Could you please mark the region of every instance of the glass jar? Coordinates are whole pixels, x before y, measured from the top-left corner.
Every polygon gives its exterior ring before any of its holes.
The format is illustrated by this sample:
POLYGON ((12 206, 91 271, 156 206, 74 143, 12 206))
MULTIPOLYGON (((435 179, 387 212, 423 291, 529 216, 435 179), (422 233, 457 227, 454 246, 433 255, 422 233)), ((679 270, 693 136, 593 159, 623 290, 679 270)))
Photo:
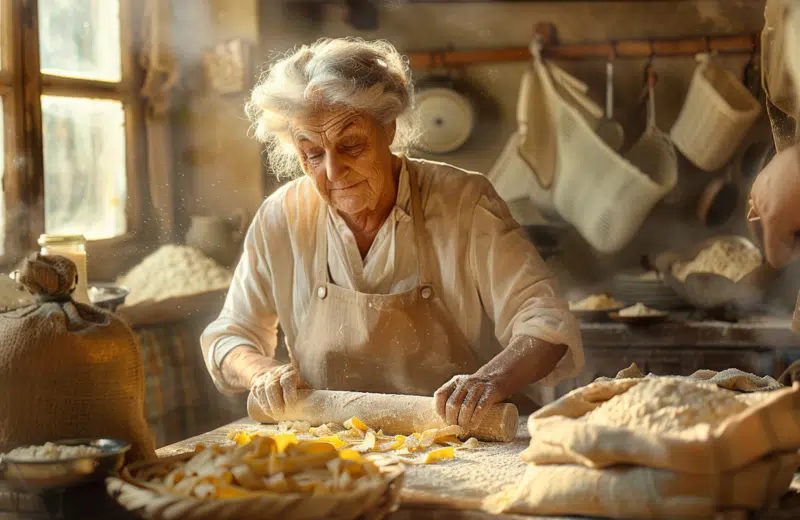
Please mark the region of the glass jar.
POLYGON ((74 262, 76 266, 78 275, 77 285, 71 297, 77 302, 91 304, 88 292, 87 258, 86 247, 86 238, 82 235, 62 235, 44 234, 39 237, 38 242, 40 248, 40 254, 45 255, 60 255, 68 258, 74 262))

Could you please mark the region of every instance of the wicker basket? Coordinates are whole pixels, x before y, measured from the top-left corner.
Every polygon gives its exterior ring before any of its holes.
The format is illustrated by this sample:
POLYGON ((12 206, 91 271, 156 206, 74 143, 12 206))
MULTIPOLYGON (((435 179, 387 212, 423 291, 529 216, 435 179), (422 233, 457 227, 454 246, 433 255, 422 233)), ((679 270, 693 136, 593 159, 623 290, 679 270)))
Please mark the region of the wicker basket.
POLYGON ((260 520, 268 518, 279 518, 283 520, 310 520, 315 519, 352 520, 358 518, 379 520, 397 509, 404 480, 404 467, 400 462, 388 457, 373 457, 385 477, 380 485, 373 488, 344 493, 319 494, 301 493, 265 493, 257 498, 245 499, 206 500, 163 492, 134 477, 143 469, 160 464, 166 464, 191 458, 194 453, 186 453, 167 458, 133 464, 123 468, 120 477, 111 477, 106 480, 106 488, 110 496, 128 510, 146 519, 159 520, 260 520))
POLYGON ((720 65, 712 62, 707 55, 700 55, 700 62, 693 75, 686 98, 680 113, 670 132, 671 139, 684 156, 698 167, 706 171, 716 171, 729 162, 748 131, 760 114, 761 108, 759 103, 735 75, 720 65))

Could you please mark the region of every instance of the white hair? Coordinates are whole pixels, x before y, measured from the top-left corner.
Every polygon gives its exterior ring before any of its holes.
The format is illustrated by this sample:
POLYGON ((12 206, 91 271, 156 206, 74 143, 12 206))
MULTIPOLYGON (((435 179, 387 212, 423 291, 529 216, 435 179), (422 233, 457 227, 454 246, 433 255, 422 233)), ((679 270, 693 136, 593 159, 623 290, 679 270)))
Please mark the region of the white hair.
POLYGON ((270 168, 279 176, 294 176, 299 170, 299 162, 290 133, 289 125, 293 119, 309 115, 327 107, 336 106, 348 107, 368 115, 379 124, 386 125, 397 122, 392 148, 396 152, 406 151, 416 138, 417 127, 413 113, 413 86, 408 61, 387 41, 365 41, 359 38, 341 38, 336 39, 322 39, 289 52, 270 65, 256 84, 245 107, 246 114, 252 122, 255 137, 266 145, 270 168))

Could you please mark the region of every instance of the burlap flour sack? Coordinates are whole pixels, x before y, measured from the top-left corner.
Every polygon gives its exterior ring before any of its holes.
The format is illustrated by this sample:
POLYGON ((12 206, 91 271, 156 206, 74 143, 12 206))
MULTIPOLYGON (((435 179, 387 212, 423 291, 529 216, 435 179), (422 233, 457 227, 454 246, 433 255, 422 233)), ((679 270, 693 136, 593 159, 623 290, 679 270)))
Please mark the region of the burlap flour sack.
POLYGON ((0 316, 0 444, 38 444, 63 438, 96 437, 114 437, 133 443, 127 460, 155 457, 154 441, 144 415, 144 373, 139 348, 134 335, 123 321, 111 314, 93 307, 73 302, 70 297, 76 278, 76 267, 69 259, 59 256, 41 256, 37 254, 27 259, 20 273, 20 280, 36 298, 36 304, 0 316))
POLYGON ((575 515, 612 518, 683 519, 709 519, 726 517, 718 512, 734 510, 757 510, 778 499, 788 489, 795 469, 800 462, 797 451, 772 456, 741 469, 714 475, 684 474, 642 467, 622 467, 594 469, 576 465, 530 465, 521 482, 486 500, 484 507, 492 513, 543 515, 575 515))
POLYGON ((657 468, 684 473, 709 475, 742 468, 772 454, 800 449, 800 422, 796 419, 800 406, 800 385, 775 391, 744 394, 723 389, 708 383, 668 377, 649 377, 595 382, 572 392, 531 415, 528 422, 532 442, 521 456, 527 463, 546 464, 577 464, 592 468, 603 468, 618 464, 627 464, 657 468))

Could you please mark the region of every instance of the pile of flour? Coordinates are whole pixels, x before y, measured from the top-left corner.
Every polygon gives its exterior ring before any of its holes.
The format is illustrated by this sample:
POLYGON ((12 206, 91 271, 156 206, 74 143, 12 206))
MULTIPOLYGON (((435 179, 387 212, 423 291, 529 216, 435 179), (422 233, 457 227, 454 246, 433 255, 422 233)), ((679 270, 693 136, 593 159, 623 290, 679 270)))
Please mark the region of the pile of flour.
POLYGON ((748 408, 748 402, 735 392, 704 382, 696 382, 677 378, 661 377, 643 380, 625 392, 613 397, 591 412, 584 416, 584 420, 591 424, 619 427, 656 434, 671 434, 678 435, 687 434, 698 428, 714 428, 724 421, 748 408))
POLYGON ((165 299, 228 288, 232 278, 232 272, 218 264, 197 250, 189 246, 169 244, 161 247, 124 275, 119 278, 118 282, 129 289, 130 293, 125 303, 130 306, 147 300, 160 301, 165 299))

